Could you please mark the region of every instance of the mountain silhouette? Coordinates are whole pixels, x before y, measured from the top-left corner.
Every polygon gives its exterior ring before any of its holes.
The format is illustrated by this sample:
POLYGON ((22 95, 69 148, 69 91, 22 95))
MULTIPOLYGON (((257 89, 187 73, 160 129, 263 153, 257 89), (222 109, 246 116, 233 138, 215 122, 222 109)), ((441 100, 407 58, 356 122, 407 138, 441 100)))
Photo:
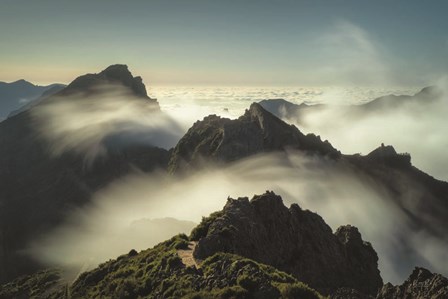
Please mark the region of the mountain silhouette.
MULTIPOLYGON (((427 105, 437 101, 442 97, 442 92, 440 88, 436 86, 428 86, 413 95, 388 95, 380 97, 366 103, 355 105, 341 105, 335 106, 338 110, 344 112, 348 117, 355 118, 365 117, 374 113, 388 112, 392 112, 397 109, 404 108, 414 105, 427 105)), ((259 102, 259 103, 263 108, 280 118, 294 120, 301 124, 307 113, 314 112, 318 112, 327 109, 335 108, 331 105, 327 104, 314 104, 310 105, 305 103, 297 104, 288 101, 284 99, 267 99, 259 102)))
POLYGON ((147 114, 160 112, 157 101, 148 97, 140 77, 134 78, 125 65, 114 65, 97 74, 90 74, 79 77, 65 88, 53 95, 43 99, 34 106, 7 119, 0 123, 0 212, 0 281, 4 282, 16 276, 31 272, 42 267, 22 252, 29 242, 52 229, 62 222, 72 209, 88 203, 92 194, 113 180, 136 170, 146 172, 158 168, 166 168, 169 157, 168 150, 141 143, 132 143, 125 146, 116 147, 118 136, 110 136, 102 142, 108 151, 107 155, 87 167, 83 156, 75 152, 65 152, 58 156, 51 155, 51 143, 41 137, 33 113, 42 106, 76 100, 81 93, 84 99, 95 101, 111 89, 119 88, 125 91, 127 97, 146 103, 147 114))
POLYGON ((174 148, 169 164, 170 171, 175 172, 185 166, 193 166, 205 158, 210 158, 215 161, 228 162, 259 153, 284 150, 289 148, 319 155, 337 158, 341 154, 327 141, 323 141, 313 134, 304 135, 295 126, 287 124, 264 109, 258 103, 253 103, 247 111, 242 116, 235 120, 227 119, 212 114, 201 121, 196 122, 174 148))
POLYGON ((50 90, 58 90, 65 86, 61 84, 53 84, 46 86, 38 86, 31 83, 22 79, 17 81, 9 83, 4 82, 0 82, 0 122, 4 119, 13 111, 19 109, 19 108, 32 102, 38 98, 44 93, 50 90))

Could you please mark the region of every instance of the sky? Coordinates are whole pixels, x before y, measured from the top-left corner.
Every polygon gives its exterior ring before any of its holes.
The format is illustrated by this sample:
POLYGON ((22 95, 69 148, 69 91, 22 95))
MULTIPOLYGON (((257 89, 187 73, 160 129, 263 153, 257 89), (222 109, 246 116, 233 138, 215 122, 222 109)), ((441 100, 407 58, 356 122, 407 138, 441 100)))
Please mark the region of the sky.
POLYGON ((349 1, 247 0, 243 1, 191 0, 166 0, 124 1, 108 0, 48 1, 0 0, 0 81, 10 82, 21 78, 40 84, 58 82, 67 83, 82 74, 99 72, 110 64, 126 63, 135 75, 141 75, 147 85, 171 85, 284 86, 295 85, 318 86, 340 85, 393 86, 422 86, 430 84, 448 72, 448 17, 448 2, 443 0, 423 1, 412 0, 392 1, 349 1))

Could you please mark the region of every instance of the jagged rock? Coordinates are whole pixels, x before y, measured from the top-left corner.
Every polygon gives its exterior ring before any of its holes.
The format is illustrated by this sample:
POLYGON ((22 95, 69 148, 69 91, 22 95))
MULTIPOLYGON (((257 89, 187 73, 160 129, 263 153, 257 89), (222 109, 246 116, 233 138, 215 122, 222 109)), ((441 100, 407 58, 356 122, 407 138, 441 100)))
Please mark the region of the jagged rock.
POLYGON ((199 259, 203 259, 217 252, 226 252, 244 256, 275 267, 290 274, 325 294, 329 294, 342 287, 351 288, 366 294, 375 294, 382 284, 378 268, 378 257, 371 244, 363 241, 357 228, 350 226, 340 227, 334 235, 331 229, 319 215, 302 209, 295 203, 289 209, 283 205, 282 198, 271 192, 259 196, 255 196, 249 202, 248 198, 229 199, 221 214, 215 216, 213 221, 204 220, 208 225, 207 229, 202 229, 202 234, 194 234, 199 241, 194 252, 194 256, 199 259))
POLYGON ((185 165, 191 166, 197 164, 203 159, 212 159, 216 161, 229 162, 258 153, 281 150, 289 148, 296 149, 315 154, 326 155, 335 158, 340 156, 340 152, 335 149, 326 141, 321 141, 320 137, 311 134, 305 135, 298 130, 295 126, 289 125, 265 110, 258 103, 253 103, 243 116, 235 120, 224 118, 214 115, 207 116, 201 121, 196 122, 179 142, 173 151, 170 161, 170 170, 174 172, 185 165))
POLYGON ((436 299, 443 299, 448 298, 448 279, 445 277, 439 274, 432 273, 426 269, 422 268, 416 267, 409 277, 402 285, 394 286, 389 283, 385 284, 379 292, 377 298, 378 299, 429 299, 427 298, 436 299))

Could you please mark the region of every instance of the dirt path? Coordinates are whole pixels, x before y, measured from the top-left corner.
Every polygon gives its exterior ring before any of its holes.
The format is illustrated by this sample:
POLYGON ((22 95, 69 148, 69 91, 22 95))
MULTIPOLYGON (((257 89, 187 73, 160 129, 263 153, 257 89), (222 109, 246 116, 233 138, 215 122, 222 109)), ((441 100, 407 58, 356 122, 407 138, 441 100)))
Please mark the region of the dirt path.
POLYGON ((197 242, 193 241, 191 242, 189 242, 188 249, 186 249, 178 250, 178 255, 182 260, 183 264, 187 267, 193 267, 198 268, 200 267, 198 262, 193 256, 193 252, 196 246, 197 242))

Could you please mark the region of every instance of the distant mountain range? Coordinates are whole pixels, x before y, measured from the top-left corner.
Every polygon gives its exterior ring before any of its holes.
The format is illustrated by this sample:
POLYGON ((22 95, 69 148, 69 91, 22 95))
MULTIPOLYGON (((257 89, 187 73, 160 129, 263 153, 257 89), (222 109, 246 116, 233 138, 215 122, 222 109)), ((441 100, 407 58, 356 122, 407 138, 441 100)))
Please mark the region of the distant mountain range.
POLYGON ((424 88, 414 95, 389 95, 380 97, 366 103, 357 105, 342 105, 334 106, 327 104, 305 104, 307 103, 296 104, 283 99, 268 99, 260 101, 259 104, 268 111, 280 118, 295 120, 301 123, 302 119, 307 112, 316 112, 328 108, 335 107, 346 112, 347 116, 352 117, 360 117, 374 113, 384 111, 382 112, 394 111, 394 109, 402 108, 414 104, 429 103, 437 101, 442 95, 440 88, 436 86, 429 86, 424 88))
MULTIPOLYGON (((106 136, 102 143, 109 154, 86 167, 82 156, 69 150, 58 156, 51 155, 49 140, 41 139, 32 113, 42 105, 54 105, 62 101, 72 101, 74 96, 94 102, 106 92, 119 86, 133 100, 143 103, 144 113, 155 116, 162 113, 156 100, 149 98, 140 77, 134 77, 125 65, 113 65, 97 74, 89 74, 79 77, 63 89, 0 123, 0 282, 8 282, 21 275, 33 273, 44 268, 22 253, 29 242, 61 225, 71 210, 89 204, 93 193, 112 181, 135 171, 148 172, 159 169, 172 176, 189 175, 210 164, 225 165, 258 154, 295 152, 335 166, 336 171, 350 171, 378 188, 406 217, 404 221, 413 229, 412 233, 425 233, 443 244, 448 244, 446 229, 448 225, 448 183, 438 180, 412 166, 410 154, 398 154, 392 146, 382 145, 367 155, 345 155, 315 134, 303 134, 296 126, 288 124, 274 115, 292 109, 319 109, 301 105, 295 106, 283 101, 253 103, 240 118, 232 120, 212 115, 196 122, 172 149, 168 150, 147 144, 131 143, 117 147, 113 136, 106 136)), ((362 240, 359 230, 349 225, 341 227, 334 234, 321 217, 295 205, 287 209, 278 195, 268 192, 252 199, 229 199, 224 209, 203 220, 190 236, 177 236, 151 249, 139 253, 133 251, 80 276, 70 288, 66 285, 57 271, 50 270, 16 280, 2 287, 0 298, 12 298, 42 291, 44 298, 96 298, 100 297, 123 298, 177 298, 185 296, 192 298, 322 298, 319 293, 337 298, 371 298, 379 292, 383 298, 399 298, 408 294, 414 298, 423 291, 442 299, 448 294, 446 279, 418 268, 403 288, 384 285, 378 269, 378 258, 373 245, 362 240)), ((418 263, 422 260, 407 235, 400 235, 394 244, 398 263, 418 263)), ((430 99, 437 95, 431 88, 421 91, 430 99)), ((371 105, 381 110, 387 100, 383 99, 371 105)))
POLYGON ((62 84, 53 84, 45 86, 41 86, 35 85, 29 82, 22 79, 14 82, 8 83, 4 82, 0 82, 0 121, 6 118, 12 112, 24 106, 28 105, 40 97, 45 93, 45 96, 52 95, 66 86, 62 84))

